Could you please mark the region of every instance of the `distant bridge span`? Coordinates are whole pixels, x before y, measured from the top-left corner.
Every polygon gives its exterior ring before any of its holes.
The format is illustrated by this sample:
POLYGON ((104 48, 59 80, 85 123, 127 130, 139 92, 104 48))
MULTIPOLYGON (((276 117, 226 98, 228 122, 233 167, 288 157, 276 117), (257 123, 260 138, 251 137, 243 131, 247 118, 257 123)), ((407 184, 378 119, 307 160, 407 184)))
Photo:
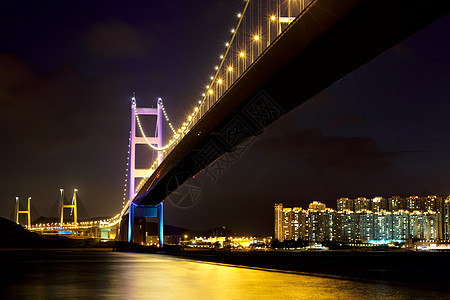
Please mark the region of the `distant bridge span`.
POLYGON ((163 161, 155 172, 150 176, 132 202, 138 205, 155 205, 161 202, 181 185, 221 156, 233 150, 248 137, 262 133, 263 129, 280 117, 406 38, 440 18, 448 13, 450 1, 430 0, 426 1, 334 0, 316 0, 311 3, 245 72, 209 111, 202 117, 163 161))

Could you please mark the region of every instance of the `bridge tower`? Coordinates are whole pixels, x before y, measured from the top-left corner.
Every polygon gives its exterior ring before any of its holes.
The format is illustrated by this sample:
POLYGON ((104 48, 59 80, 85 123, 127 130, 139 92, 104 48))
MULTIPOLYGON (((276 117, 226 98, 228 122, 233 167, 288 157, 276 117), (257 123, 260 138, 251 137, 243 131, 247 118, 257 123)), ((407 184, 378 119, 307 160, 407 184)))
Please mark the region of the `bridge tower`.
POLYGON ((131 133, 130 150, 129 185, 129 200, 132 200, 135 196, 136 193, 135 188, 135 182, 136 178, 142 178, 146 176, 147 169, 137 169, 135 165, 136 159, 136 145, 142 144, 147 145, 147 142, 145 138, 136 136, 136 117, 139 115, 152 115, 157 117, 156 126, 155 137, 146 137, 149 142, 157 147, 162 147, 162 117, 163 119, 162 110, 162 101, 159 97, 157 104, 157 108, 137 108, 135 94, 133 93, 131 105, 131 133))
MULTIPOLYGON (((147 145, 147 141, 158 148, 163 147, 162 132, 163 113, 162 108, 162 99, 158 98, 156 108, 147 108, 137 107, 135 93, 133 92, 131 104, 131 134, 130 138, 129 169, 129 198, 128 221, 128 242, 138 242, 139 238, 136 237, 138 232, 134 232, 137 227, 142 228, 143 225, 142 220, 146 217, 157 217, 159 225, 159 242, 160 246, 163 246, 163 202, 155 206, 138 206, 133 203, 133 200, 136 194, 136 186, 135 188, 136 179, 146 177, 147 169, 140 169, 136 168, 136 145, 144 144, 147 145), (136 128, 136 124, 139 115, 147 115, 156 116, 156 128, 154 137, 145 137, 137 136, 136 128)), ((158 153, 158 161, 160 164, 161 155, 158 153)), ((142 238, 140 239, 145 239, 145 234, 142 238)))
POLYGON ((27 226, 30 227, 31 225, 31 203, 31 197, 28 197, 28 201, 27 210, 20 210, 20 208, 19 197, 16 197, 16 215, 15 213, 16 219, 16 223, 19 224, 19 215, 22 214, 26 214, 27 216, 27 226))
POLYGON ((73 209, 74 223, 77 227, 77 189, 74 189, 74 193, 73 195, 71 204, 64 204, 64 189, 60 189, 61 195, 61 202, 60 221, 60 227, 62 227, 64 222, 64 209, 66 208, 73 209))

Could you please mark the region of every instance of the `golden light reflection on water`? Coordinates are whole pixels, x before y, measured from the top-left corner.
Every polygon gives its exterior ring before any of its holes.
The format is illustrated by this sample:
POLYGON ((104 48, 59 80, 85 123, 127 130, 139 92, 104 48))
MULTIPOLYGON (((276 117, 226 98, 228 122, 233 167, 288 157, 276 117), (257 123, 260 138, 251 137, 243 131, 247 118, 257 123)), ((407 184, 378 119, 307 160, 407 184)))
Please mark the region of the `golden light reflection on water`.
MULTIPOLYGON (((352 281, 294 274, 242 268, 194 261, 164 256, 144 254, 116 254, 127 259, 127 264, 116 265, 110 274, 122 274, 115 280, 122 281, 119 288, 110 290, 110 295, 125 298, 142 299, 146 298, 167 299, 268 299, 388 299, 397 299, 411 296, 414 292, 406 289, 378 283, 364 283, 352 281), (130 260, 130 257, 134 257, 136 261, 130 260)), ((424 291, 418 291, 417 296, 424 295, 424 291)))
POLYGON ((19 272, 15 275, 14 280, 6 278, 0 285, 6 298, 17 299, 27 298, 38 299, 102 299, 106 298, 119 299, 389 299, 446 298, 439 294, 428 291, 377 283, 369 283, 288 273, 252 269, 202 262, 162 255, 126 253, 49 253, 44 256, 25 255, 16 259, 19 272))

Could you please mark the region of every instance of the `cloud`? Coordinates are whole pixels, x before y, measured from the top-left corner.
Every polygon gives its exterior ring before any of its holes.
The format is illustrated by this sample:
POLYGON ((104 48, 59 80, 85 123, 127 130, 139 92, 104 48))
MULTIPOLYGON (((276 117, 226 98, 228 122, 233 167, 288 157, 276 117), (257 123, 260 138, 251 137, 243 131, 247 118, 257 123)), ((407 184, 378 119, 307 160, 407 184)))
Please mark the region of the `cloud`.
POLYGON ((147 46, 145 41, 136 29, 126 23, 120 22, 114 22, 108 23, 95 24, 87 34, 85 35, 84 40, 85 45, 89 52, 101 58, 130 58, 141 57, 147 53, 149 48, 147 46))
POLYGON ((272 156, 282 155, 289 156, 293 159, 300 159, 305 162, 312 172, 322 174, 361 174, 368 175, 384 171, 388 169, 392 166, 392 160, 401 153, 395 153, 385 152, 379 149, 375 141, 369 137, 326 136, 318 129, 297 130, 293 121, 288 118, 288 122, 284 121, 281 127, 285 130, 283 131, 272 128, 257 143, 256 149, 265 155, 272 156))
POLYGON ((15 85, 20 83, 25 80, 29 80, 32 75, 31 69, 21 61, 18 57, 3 53, 0 53, 0 83, 3 88, 15 85))
POLYGON ((348 124, 362 124, 363 122, 358 115, 354 114, 351 114, 344 116, 338 114, 326 122, 327 127, 337 127, 342 126, 348 124))
POLYGON ((89 94, 93 87, 73 66, 67 65, 51 72, 42 74, 34 72, 28 65, 15 56, 0 53, 0 114, 0 124, 2 129, 9 133, 14 139, 25 147, 46 152, 47 151, 61 150, 68 146, 80 143, 90 135, 90 128, 94 121, 92 108, 96 106, 94 97, 89 94))
POLYGON ((409 48, 403 44, 397 44, 397 45, 393 47, 394 53, 398 54, 398 55, 404 59, 409 59, 413 57, 413 54, 410 48, 409 48))

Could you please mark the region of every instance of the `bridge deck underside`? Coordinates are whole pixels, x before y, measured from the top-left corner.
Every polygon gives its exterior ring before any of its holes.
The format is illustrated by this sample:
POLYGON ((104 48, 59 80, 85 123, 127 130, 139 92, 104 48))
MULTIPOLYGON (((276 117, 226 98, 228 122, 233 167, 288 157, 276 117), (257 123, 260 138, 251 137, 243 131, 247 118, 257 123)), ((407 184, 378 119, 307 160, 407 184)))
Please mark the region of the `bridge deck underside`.
POLYGON ((315 0, 278 38, 193 128, 167 157, 147 181, 134 200, 137 205, 155 205, 162 201, 180 185, 226 153, 232 151, 247 138, 261 133, 264 128, 283 115, 417 31, 448 13, 450 1, 399 1, 315 0))

